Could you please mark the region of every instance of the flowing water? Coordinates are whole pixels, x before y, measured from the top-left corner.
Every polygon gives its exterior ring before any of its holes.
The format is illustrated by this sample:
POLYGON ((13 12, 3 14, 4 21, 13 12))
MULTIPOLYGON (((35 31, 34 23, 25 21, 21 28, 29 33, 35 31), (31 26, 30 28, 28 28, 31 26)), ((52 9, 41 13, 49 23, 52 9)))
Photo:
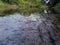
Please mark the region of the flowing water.
POLYGON ((55 23, 56 21, 56 17, 52 14, 32 14, 29 16, 24 16, 16 13, 16 14, 11 15, 2 17, 0 17, 0 45, 60 45, 60 25, 55 23))

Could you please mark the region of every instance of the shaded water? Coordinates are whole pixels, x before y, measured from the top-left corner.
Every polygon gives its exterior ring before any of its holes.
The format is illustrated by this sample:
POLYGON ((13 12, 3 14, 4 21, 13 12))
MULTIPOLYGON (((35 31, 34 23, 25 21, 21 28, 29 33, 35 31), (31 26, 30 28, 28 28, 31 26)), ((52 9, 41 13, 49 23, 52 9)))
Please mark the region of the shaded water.
POLYGON ((18 14, 14 14, 12 15, 1 17, 0 18, 0 45, 60 45, 60 25, 55 23, 56 21, 56 17, 52 14, 31 14, 31 16, 25 16, 18 14))

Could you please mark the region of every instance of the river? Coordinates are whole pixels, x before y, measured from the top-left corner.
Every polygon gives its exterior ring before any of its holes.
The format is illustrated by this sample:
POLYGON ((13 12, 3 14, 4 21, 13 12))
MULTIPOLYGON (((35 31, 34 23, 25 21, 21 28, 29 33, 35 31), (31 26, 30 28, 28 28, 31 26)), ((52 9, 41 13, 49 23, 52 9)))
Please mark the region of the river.
POLYGON ((26 16, 16 13, 15 14, 7 15, 9 16, 0 17, 0 45, 60 45, 60 25, 55 23, 57 19, 53 14, 31 14, 30 16, 26 16))

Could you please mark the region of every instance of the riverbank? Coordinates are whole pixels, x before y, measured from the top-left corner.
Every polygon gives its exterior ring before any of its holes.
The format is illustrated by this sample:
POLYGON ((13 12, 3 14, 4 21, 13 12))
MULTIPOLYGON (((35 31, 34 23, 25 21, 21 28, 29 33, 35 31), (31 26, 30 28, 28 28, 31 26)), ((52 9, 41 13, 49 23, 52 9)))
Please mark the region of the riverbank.
POLYGON ((0 1, 0 14, 6 14, 17 13, 17 12, 20 13, 28 13, 26 14, 31 13, 39 13, 37 12, 41 13, 42 12, 47 8, 46 5, 41 3, 42 4, 36 3, 37 4, 33 3, 32 3, 28 1, 21 2, 17 5, 18 4, 11 4, 0 1))

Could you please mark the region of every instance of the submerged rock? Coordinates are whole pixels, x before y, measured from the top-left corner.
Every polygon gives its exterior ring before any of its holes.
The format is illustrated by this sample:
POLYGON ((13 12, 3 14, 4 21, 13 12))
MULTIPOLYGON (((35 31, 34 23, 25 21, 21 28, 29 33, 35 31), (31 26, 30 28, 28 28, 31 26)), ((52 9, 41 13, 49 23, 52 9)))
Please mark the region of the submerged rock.
POLYGON ((60 45, 60 31, 59 33, 60 29, 60 26, 54 23, 56 21, 56 17, 54 15, 42 14, 36 14, 38 15, 31 14, 31 16, 27 16, 29 17, 18 14, 13 14, 15 15, 3 16, 5 17, 0 17, 0 45, 60 45))

